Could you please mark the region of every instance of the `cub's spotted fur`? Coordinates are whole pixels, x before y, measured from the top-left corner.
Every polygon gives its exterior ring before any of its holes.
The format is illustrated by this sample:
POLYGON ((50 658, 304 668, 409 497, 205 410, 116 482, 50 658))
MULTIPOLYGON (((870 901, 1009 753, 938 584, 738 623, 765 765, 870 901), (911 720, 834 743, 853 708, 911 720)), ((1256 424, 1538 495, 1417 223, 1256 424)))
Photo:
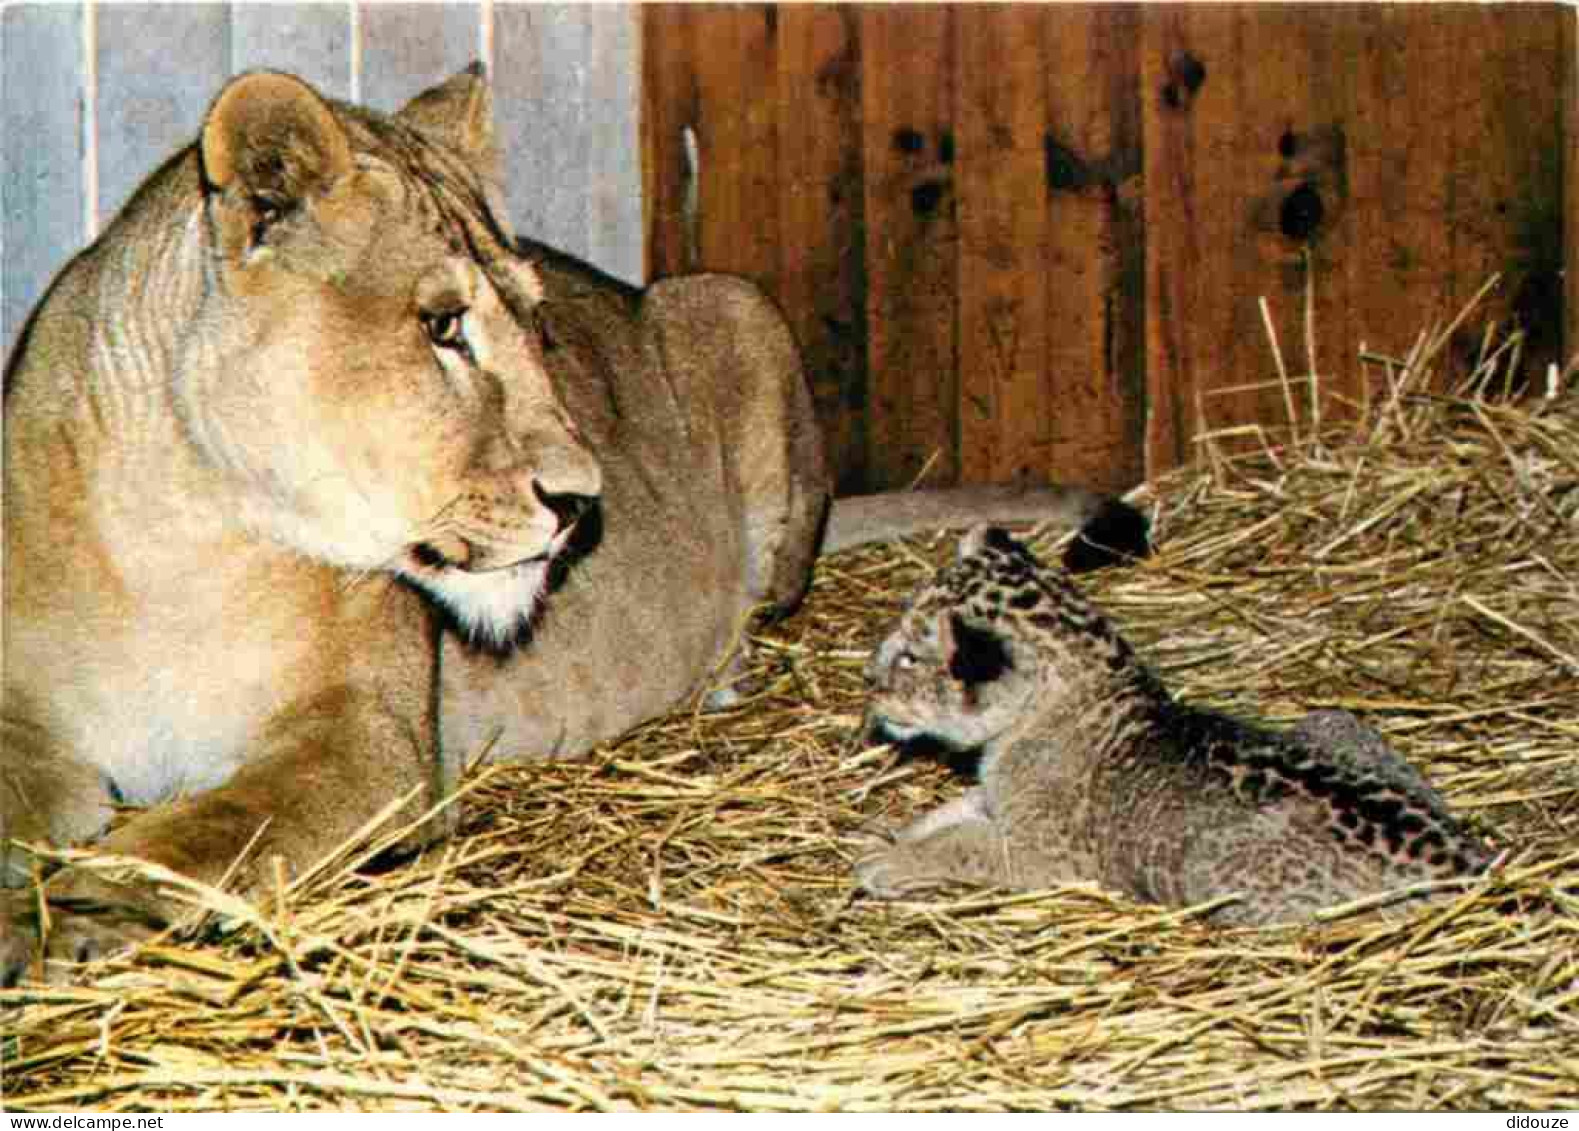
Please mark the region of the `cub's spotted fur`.
POLYGON ((1476 873, 1489 865, 1489 850, 1449 813, 1440 796, 1370 728, 1342 710, 1315 712, 1290 733, 1275 732, 1175 701, 1102 613, 1058 572, 1042 567, 1028 550, 997 528, 979 527, 961 540, 956 561, 919 589, 868 665, 871 722, 899 740, 928 736, 962 749, 981 747, 980 786, 901 830, 894 844, 858 863, 858 881, 871 894, 892 898, 933 882, 961 880, 1019 889, 1092 879, 1143 900, 1186 906, 1236 892, 1242 898, 1215 911, 1219 923, 1257 924, 1302 918, 1323 907, 1421 881, 1476 873))

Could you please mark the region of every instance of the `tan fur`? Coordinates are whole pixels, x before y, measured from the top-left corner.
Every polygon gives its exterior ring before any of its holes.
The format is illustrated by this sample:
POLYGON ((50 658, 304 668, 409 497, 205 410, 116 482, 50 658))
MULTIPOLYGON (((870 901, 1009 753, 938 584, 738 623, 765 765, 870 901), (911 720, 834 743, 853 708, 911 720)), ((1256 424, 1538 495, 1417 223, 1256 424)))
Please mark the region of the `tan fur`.
MULTIPOLYGON (((10 841, 75 843, 102 831, 116 799, 159 806, 114 832, 103 846, 215 882, 253 845, 239 875, 272 856, 305 868, 390 802, 409 793, 408 818, 422 813, 455 784, 460 761, 439 754, 436 620, 411 585, 458 592, 479 634, 503 634, 531 611, 576 500, 598 495, 601 472, 560 403, 529 317, 543 283, 488 209, 490 136, 467 131, 483 86, 466 74, 429 95, 418 117, 459 123, 444 148, 405 124, 334 107, 290 76, 262 74, 235 80, 214 103, 199 143, 173 158, 143 187, 102 238, 64 271, 35 315, 7 372, 5 410, 5 665, 0 795, 7 879, 17 881, 29 863, 10 841)), ((66 873, 51 886, 57 899, 108 898, 160 919, 170 905, 151 889, 110 891, 84 874, 66 873)), ((100 927, 57 914, 54 944, 62 954, 92 952, 100 927)), ((30 940, 11 922, 0 956, 13 960, 30 940)))
MULTIPOLYGON (((419 98, 393 120, 328 102, 289 75, 238 78, 216 100, 198 141, 159 170, 98 242, 66 268, 36 313, 8 369, 5 408, 5 674, 0 776, 0 842, 80 843, 103 832, 116 797, 152 807, 107 837, 103 846, 215 882, 233 869, 243 892, 272 857, 305 869, 400 796, 410 818, 442 799, 470 757, 571 756, 673 706, 711 680, 754 608, 790 609, 806 587, 828 494, 821 446, 798 358, 784 321, 754 286, 721 276, 675 279, 638 292, 539 246, 514 247, 500 216, 485 84, 468 72, 419 98), (550 558, 584 539, 596 543, 545 598, 550 558)), ((144 887, 120 889, 69 869, 49 882, 57 911, 51 953, 85 957, 173 911, 167 894, 144 887), (131 917, 69 914, 82 898, 131 909, 131 917)), ((1018 497, 1019 517, 1081 521, 1095 497, 1054 489, 1018 497)), ((0 977, 13 976, 34 945, 23 911, 0 915, 0 977)), ((875 537, 916 530, 918 516, 860 515, 875 537)), ((15 848, 0 861, 11 884, 26 880, 31 857, 15 848)), ((454 811, 416 837, 441 834, 454 811)))

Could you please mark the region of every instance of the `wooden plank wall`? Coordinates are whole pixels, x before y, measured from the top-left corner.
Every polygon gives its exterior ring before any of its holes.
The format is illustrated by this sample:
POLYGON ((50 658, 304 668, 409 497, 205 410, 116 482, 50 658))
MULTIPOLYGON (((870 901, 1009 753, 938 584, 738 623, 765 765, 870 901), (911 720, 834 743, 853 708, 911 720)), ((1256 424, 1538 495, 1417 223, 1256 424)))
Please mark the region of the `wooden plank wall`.
POLYGON ((389 110, 479 58, 490 66, 506 163, 509 209, 519 231, 581 256, 634 283, 644 276, 636 77, 641 73, 636 12, 624 5, 337 3, 163 3, 7 4, 0 16, 0 91, 0 328, 7 351, 31 307, 66 259, 94 236, 148 173, 196 134, 207 107, 228 76, 253 68, 277 68, 297 73, 330 95, 389 110))
POLYGON ((783 302, 805 350, 843 490, 1047 475, 1117 488, 1192 456, 1197 431, 1285 419, 1257 300, 1265 296, 1289 364, 1306 369, 1303 302, 1313 292, 1317 366, 1330 413, 1365 395, 1358 345, 1401 354, 1428 321, 1448 318, 1493 270, 1506 274, 1492 313, 1523 320, 1535 367, 1573 352, 1579 321, 1563 262, 1579 258, 1579 167, 1572 11, 1558 5, 762 6, 564 6, 497 3, 381 4, 339 1, 289 4, 8 4, 0 15, 0 332, 8 345, 53 272, 97 231, 149 169, 192 134, 224 77, 260 65, 295 70, 330 93, 389 109, 477 57, 491 62, 509 170, 510 208, 519 228, 631 280, 705 266, 756 276, 783 302))
POLYGON ((1569 359, 1567 365, 1572 380, 1579 381, 1579 19, 1575 19, 1567 32, 1570 48, 1566 58, 1568 69, 1562 89, 1567 90, 1566 129, 1566 149, 1563 166, 1566 190, 1564 212, 1567 222, 1564 226, 1565 246, 1563 261, 1565 268, 1566 333, 1564 351, 1569 359))
MULTIPOLYGON (((1259 302, 1264 297, 1286 360, 1296 376, 1310 371, 1306 340, 1312 339, 1324 415, 1348 411, 1367 394, 1359 347, 1402 355, 1428 323, 1449 320, 1494 271, 1505 277, 1486 314, 1523 320, 1534 369, 1562 354, 1564 240, 1574 241, 1563 115, 1573 112, 1574 11, 1559 5, 1060 5, 645 7, 644 121, 648 267, 656 275, 704 267, 748 273, 781 299, 805 349, 843 490, 1043 476, 1117 488, 1193 457, 1197 433, 1288 420, 1288 394, 1277 384, 1259 302)), ((1302 385, 1295 413, 1309 413, 1302 385)))

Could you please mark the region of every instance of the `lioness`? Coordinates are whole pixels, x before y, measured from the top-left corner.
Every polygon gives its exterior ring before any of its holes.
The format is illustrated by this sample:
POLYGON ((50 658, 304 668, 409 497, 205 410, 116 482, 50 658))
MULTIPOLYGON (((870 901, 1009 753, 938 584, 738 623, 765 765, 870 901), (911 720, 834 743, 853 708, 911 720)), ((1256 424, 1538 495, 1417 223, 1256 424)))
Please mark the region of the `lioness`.
MULTIPOLYGON (((804 592, 829 496, 822 449, 795 347, 776 309, 750 284, 721 276, 674 279, 638 292, 541 247, 517 245, 502 218, 486 83, 474 68, 388 117, 329 101, 293 76, 258 72, 234 79, 214 101, 197 140, 156 171, 95 244, 68 265, 34 314, 5 372, 4 744, 0 744, 0 870, 12 886, 30 880, 33 859, 11 842, 74 844, 102 834, 118 801, 148 807, 105 838, 102 848, 248 891, 268 861, 305 869, 399 798, 413 821, 453 789, 464 760, 485 749, 509 756, 572 756, 669 708, 710 681, 752 608, 790 609, 804 592)), ((1082 491, 1055 490, 858 500, 832 509, 829 543, 837 546, 964 518, 1086 520, 1100 500, 1082 491)), ((178 905, 158 886, 68 869, 50 878, 49 955, 80 960, 167 919, 178 905)), ((36 951, 31 894, 0 914, 0 979, 15 980, 36 951)), ((411 837, 425 842, 454 823, 451 808, 411 837)))

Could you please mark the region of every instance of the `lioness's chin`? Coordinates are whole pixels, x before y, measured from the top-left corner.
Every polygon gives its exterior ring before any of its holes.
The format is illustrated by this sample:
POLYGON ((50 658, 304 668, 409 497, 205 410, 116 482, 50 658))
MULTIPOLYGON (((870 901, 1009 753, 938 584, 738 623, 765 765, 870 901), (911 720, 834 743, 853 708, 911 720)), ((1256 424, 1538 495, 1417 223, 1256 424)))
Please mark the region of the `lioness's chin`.
POLYGON ((411 571, 404 574, 405 579, 436 602, 449 617, 459 635, 470 643, 491 652, 503 654, 512 650, 529 635, 532 622, 547 586, 548 561, 537 559, 502 569, 479 572, 452 569, 411 571))

